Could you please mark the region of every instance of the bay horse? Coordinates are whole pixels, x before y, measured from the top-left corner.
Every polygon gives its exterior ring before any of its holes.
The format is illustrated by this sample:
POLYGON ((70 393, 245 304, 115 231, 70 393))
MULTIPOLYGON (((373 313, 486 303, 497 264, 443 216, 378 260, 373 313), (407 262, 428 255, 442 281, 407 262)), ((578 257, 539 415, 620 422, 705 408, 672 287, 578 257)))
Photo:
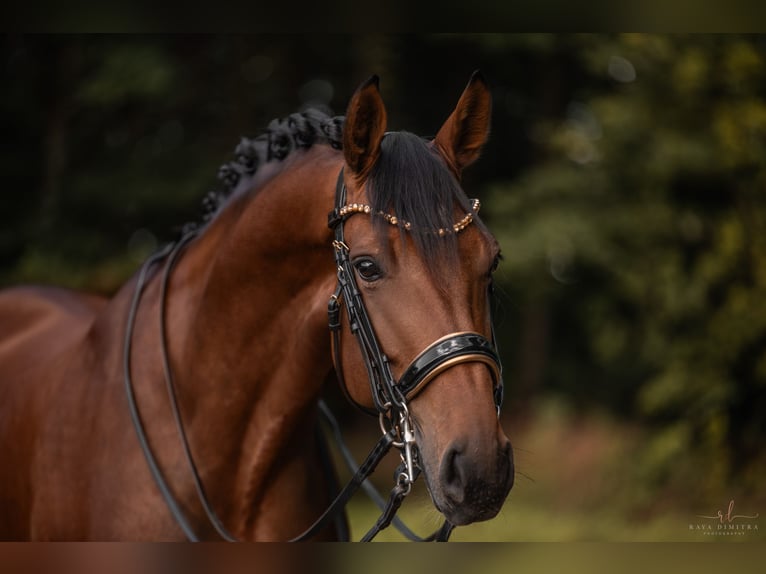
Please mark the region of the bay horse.
MULTIPOLYGON (((351 99, 344 119, 310 109, 273 122, 262 136, 243 140, 219 174, 224 186, 206 198, 206 217, 179 242, 150 259, 110 300, 52 287, 13 287, 0 292, 0 540, 156 540, 221 539, 204 506, 207 502, 228 533, 240 540, 289 541, 305 531, 332 501, 333 475, 323 471, 322 442, 317 439, 320 394, 327 380, 338 378, 351 401, 378 416, 384 433, 400 438, 407 481, 422 469, 433 504, 453 526, 494 518, 506 499, 514 480, 512 448, 499 422, 500 371, 495 351, 488 294, 500 247, 478 216, 478 202, 470 202, 459 184, 462 170, 477 159, 489 133, 492 100, 484 78, 475 72, 448 119, 431 141, 406 132, 386 132, 386 112, 375 75, 359 87, 351 99), (328 337, 328 301, 336 321, 328 337)), ((337 539, 343 529, 337 520, 310 534, 313 540, 337 539)))

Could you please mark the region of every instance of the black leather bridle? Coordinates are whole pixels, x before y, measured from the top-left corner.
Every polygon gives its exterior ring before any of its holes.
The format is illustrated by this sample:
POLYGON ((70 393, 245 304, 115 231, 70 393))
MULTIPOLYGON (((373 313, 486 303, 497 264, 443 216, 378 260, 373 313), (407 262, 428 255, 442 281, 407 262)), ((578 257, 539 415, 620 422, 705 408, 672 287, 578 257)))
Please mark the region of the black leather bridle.
MULTIPOLYGON (((458 332, 445 335, 424 349, 408 366, 398 380, 393 376, 388 358, 383 351, 376 335, 357 282, 344 232, 344 222, 355 213, 365 213, 357 209, 345 210, 347 190, 344 180, 344 170, 340 169, 336 185, 335 207, 328 217, 328 226, 335 231, 333 243, 338 280, 336 288, 329 301, 328 310, 329 325, 332 336, 333 359, 337 378, 348 399, 364 412, 379 415, 382 430, 391 429, 398 439, 393 445, 402 450, 402 466, 397 478, 401 499, 408 494, 412 483, 420 473, 414 436, 407 403, 441 373, 458 364, 476 362, 486 364, 492 376, 494 401, 499 415, 503 397, 502 366, 493 341, 476 332, 458 332), (342 303, 346 309, 351 333, 355 336, 365 364, 375 411, 355 401, 348 390, 343 373, 340 348, 341 327, 340 312, 342 303)), ((446 521, 442 530, 448 537, 452 526, 446 521)))
POLYGON ((413 360, 397 381, 392 374, 388 358, 382 350, 375 333, 360 291, 349 255, 349 248, 345 241, 344 223, 354 212, 341 216, 347 193, 342 168, 336 186, 335 207, 328 217, 328 224, 335 234, 333 243, 338 281, 335 292, 331 295, 328 307, 329 325, 333 341, 333 357, 338 378, 350 400, 362 410, 370 414, 388 415, 392 410, 405 410, 407 403, 438 375, 450 367, 467 362, 481 362, 488 366, 493 378, 495 404, 499 410, 503 398, 502 371, 501 363, 493 342, 477 332, 460 332, 449 334, 432 343, 413 360), (341 302, 345 303, 351 332, 356 336, 367 370, 375 411, 355 402, 347 391, 341 366, 340 349, 340 314, 341 302))
MULTIPOLYGON (((331 332, 333 359, 338 380, 351 401, 366 412, 378 415, 383 434, 361 465, 351 464, 353 476, 321 516, 305 532, 290 541, 300 541, 312 538, 336 519, 355 492, 366 485, 365 481, 392 447, 400 448, 402 461, 389 500, 376 524, 365 535, 361 541, 369 541, 392 522, 411 540, 426 541, 446 541, 454 528, 447 520, 439 530, 425 538, 420 538, 399 522, 395 515, 420 472, 414 434, 407 406, 408 402, 439 374, 455 365, 468 362, 480 362, 488 366, 493 378, 495 403, 499 413, 503 392, 500 360, 493 342, 476 332, 462 332, 449 334, 430 345, 414 359, 398 380, 394 379, 388 360, 378 341, 356 281, 344 235, 344 221, 354 213, 343 213, 347 193, 341 168, 336 187, 335 206, 328 218, 329 227, 334 230, 334 246, 338 283, 328 305, 329 327, 331 332), (354 401, 346 387, 340 358, 341 308, 342 301, 347 311, 350 328, 358 342, 367 370, 375 411, 366 408, 354 401)), ((237 538, 227 530, 210 504, 193 459, 179 411, 168 356, 166 336, 165 306, 170 273, 187 244, 197 236, 199 229, 192 227, 185 232, 181 239, 149 257, 140 270, 127 318, 123 355, 124 384, 132 422, 149 469, 173 517, 191 542, 199 539, 190 521, 175 498, 151 449, 134 395, 131 373, 131 356, 133 332, 141 297, 146 286, 150 267, 165 259, 160 291, 160 344, 166 386, 179 435, 200 503, 209 522, 223 540, 236 542, 237 538)), ((325 405, 320 402, 320 411, 333 428, 343 455, 348 460, 350 455, 341 440, 337 424, 325 405)))

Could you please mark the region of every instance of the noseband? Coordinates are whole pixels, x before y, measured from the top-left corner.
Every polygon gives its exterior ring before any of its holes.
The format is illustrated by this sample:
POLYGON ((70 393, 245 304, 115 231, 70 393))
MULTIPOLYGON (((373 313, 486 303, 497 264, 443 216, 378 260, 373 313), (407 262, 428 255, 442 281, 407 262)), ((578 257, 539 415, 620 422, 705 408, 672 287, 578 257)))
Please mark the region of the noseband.
MULTIPOLYGON (((338 281, 328 305, 329 324, 332 337, 333 358, 337 377, 349 400, 366 413, 379 415, 383 432, 390 428, 400 440, 393 444, 401 449, 403 467, 399 480, 403 483, 405 496, 419 473, 416 446, 407 404, 441 373, 457 365, 465 363, 482 363, 488 367, 493 380, 494 401, 499 415, 503 394, 501 363, 493 342, 477 332, 458 332, 445 335, 424 349, 409 365, 397 381, 393 376, 388 358, 381 348, 359 289, 349 254, 349 248, 345 241, 344 222, 357 213, 372 214, 372 207, 360 204, 346 204, 347 191, 342 168, 336 183, 335 207, 328 217, 328 224, 335 234, 333 243, 338 281), (351 332, 357 340, 367 372, 375 411, 360 404, 351 397, 345 382, 341 365, 340 342, 341 325, 340 316, 341 303, 345 303, 351 332)), ((441 236, 450 233, 458 233, 470 225, 479 206, 478 200, 473 200, 472 211, 450 229, 442 228, 434 231, 441 236)), ((396 215, 381 212, 377 214, 390 224, 410 231, 411 223, 397 219, 396 215)))

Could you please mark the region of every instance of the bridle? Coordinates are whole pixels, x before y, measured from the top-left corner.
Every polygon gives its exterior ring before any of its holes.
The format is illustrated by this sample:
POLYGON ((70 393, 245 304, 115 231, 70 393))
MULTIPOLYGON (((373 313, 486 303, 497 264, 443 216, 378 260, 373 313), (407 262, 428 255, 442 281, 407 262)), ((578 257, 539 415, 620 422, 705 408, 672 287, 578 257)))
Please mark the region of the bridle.
MULTIPOLYGON (((408 494, 420 471, 412 422, 407 404, 436 377, 448 369, 462 363, 484 363, 489 369, 493 379, 493 394, 498 416, 503 399, 502 366, 493 341, 476 332, 458 332, 447 334, 426 347, 408 366, 398 380, 393 376, 388 358, 383 351, 376 335, 357 282, 344 232, 345 220, 356 214, 378 215, 390 224, 411 231, 411 224, 383 211, 375 213, 369 205, 346 202, 347 190, 344 179, 344 170, 340 169, 336 184, 335 207, 328 217, 328 226, 335 231, 333 243, 338 281, 328 305, 329 325, 332 337, 332 350, 336 376, 348 399, 364 412, 378 415, 382 432, 393 432, 397 439, 392 445, 401 450, 402 464, 397 474, 398 495, 402 498, 408 494), (355 336, 365 365, 375 410, 371 410, 355 401, 349 392, 344 378, 340 350, 341 325, 340 316, 341 303, 345 305, 351 333, 355 336)), ((442 236, 448 233, 459 233, 471 223, 480 203, 474 199, 471 211, 450 229, 442 228, 431 231, 442 236)), ((448 536, 452 526, 446 522, 442 530, 448 536)))
MULTIPOLYGON (((452 333, 440 338, 424 349, 409 365, 397 381, 392 374, 388 358, 383 352, 376 336, 356 280, 356 276, 349 256, 349 248, 345 241, 344 224, 347 219, 357 213, 371 214, 372 210, 367 204, 346 204, 347 191, 341 169, 336 185, 335 209, 328 215, 328 226, 334 230, 335 235, 333 243, 338 281, 328 305, 329 326, 332 336, 333 359, 337 376, 350 401, 367 413, 388 417, 394 411, 406 412, 406 404, 438 375, 452 366, 467 362, 480 362, 488 366, 493 378, 495 403, 498 410, 502 404, 503 390, 500 359, 495 349, 494 343, 479 333, 469 331, 452 333), (375 411, 355 402, 347 390, 342 371, 340 353, 340 312, 341 302, 345 303, 351 332, 356 336, 367 370, 375 411)), ((473 200, 471 213, 453 226, 452 232, 458 233, 470 224, 478 208, 478 200, 473 200)), ((409 231, 410 224, 386 213, 378 213, 393 225, 400 225, 409 231)), ((436 233, 445 234, 446 229, 438 229, 436 233)))
MULTIPOLYGON (((479 333, 469 331, 452 333, 440 338, 421 352, 404 371, 398 381, 393 377, 387 356, 383 352, 376 336, 359 288, 349 254, 350 249, 345 240, 344 222, 353 215, 359 213, 372 214, 372 207, 362 204, 346 204, 347 189, 344 182, 344 170, 341 168, 336 185, 335 207, 328 217, 328 225, 335 233, 333 243, 338 281, 328 305, 329 326, 332 336, 333 359, 338 379, 350 401, 367 413, 388 417, 392 410, 406 411, 406 404, 440 373, 457 364, 468 362, 481 362, 488 366, 493 378, 495 405, 499 409, 503 399, 502 368, 494 343, 479 333), (341 302, 345 302, 351 331, 356 337, 366 366, 375 410, 370 409, 356 402, 347 391, 342 371, 340 353, 340 312, 341 302)), ((440 235, 450 232, 459 233, 471 223, 479 205, 478 200, 473 200, 471 211, 449 231, 444 228, 434 231, 440 235)), ((391 224, 410 230, 410 224, 384 212, 377 213, 391 224)))
MULTIPOLYGON (((356 213, 372 214, 369 206, 357 204, 346 205, 347 192, 341 168, 337 181, 334 208, 328 216, 328 225, 334 232, 333 242, 338 282, 328 304, 328 315, 335 371, 341 387, 352 403, 366 412, 378 415, 382 432, 381 437, 361 465, 355 465, 342 441, 336 420, 321 401, 319 410, 332 427, 353 476, 321 516, 305 532, 290 541, 308 540, 336 519, 358 488, 372 489, 365 481, 392 447, 399 448, 402 463, 396 473, 395 485, 379 519, 361 540, 368 541, 393 522, 412 541, 447 541, 454 527, 448 521, 430 536, 421 539, 399 522, 395 514, 420 473, 415 437, 407 403, 438 375, 457 364, 476 362, 486 364, 493 378, 494 400, 499 414, 503 393, 501 362, 495 348, 493 331, 491 341, 477 332, 461 332, 445 335, 424 349, 404 371, 398 381, 394 379, 389 362, 378 341, 356 280, 344 234, 344 222, 356 213), (346 308, 351 332, 355 335, 367 370, 375 410, 368 409, 353 400, 346 387, 340 358, 341 304, 346 308)), ((130 366, 133 333, 137 312, 150 268, 157 262, 166 259, 160 287, 160 344, 165 382, 176 425, 197 494, 207 519, 224 541, 238 540, 225 527, 210 504, 192 456, 177 402, 167 348, 165 310, 169 278, 173 268, 186 245, 198 235, 198 228, 188 227, 181 238, 148 258, 140 270, 127 318, 123 354, 124 383, 131 419, 150 471, 173 517, 189 541, 198 541, 199 537, 172 492, 151 449, 135 398, 130 366)), ((458 233, 471 223, 479 205, 475 199, 472 211, 450 229, 435 230, 438 234, 458 233)), ((409 222, 399 221, 395 215, 379 213, 390 225, 400 225, 406 230, 410 229, 409 222)))

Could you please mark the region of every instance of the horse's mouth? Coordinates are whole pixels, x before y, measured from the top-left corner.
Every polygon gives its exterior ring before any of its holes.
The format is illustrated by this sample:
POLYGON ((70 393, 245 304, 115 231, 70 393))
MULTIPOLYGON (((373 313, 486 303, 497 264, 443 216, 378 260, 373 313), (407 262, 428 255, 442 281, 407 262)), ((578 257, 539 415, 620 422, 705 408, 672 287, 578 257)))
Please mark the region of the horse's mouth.
POLYGON ((511 461, 506 467, 505 473, 496 480, 491 483, 485 480, 476 479, 463 488, 461 492, 457 493, 433 485, 428 473, 424 472, 426 486, 434 506, 450 523, 456 526, 462 526, 491 519, 497 516, 503 505, 513 485, 514 479, 513 465, 511 461))

